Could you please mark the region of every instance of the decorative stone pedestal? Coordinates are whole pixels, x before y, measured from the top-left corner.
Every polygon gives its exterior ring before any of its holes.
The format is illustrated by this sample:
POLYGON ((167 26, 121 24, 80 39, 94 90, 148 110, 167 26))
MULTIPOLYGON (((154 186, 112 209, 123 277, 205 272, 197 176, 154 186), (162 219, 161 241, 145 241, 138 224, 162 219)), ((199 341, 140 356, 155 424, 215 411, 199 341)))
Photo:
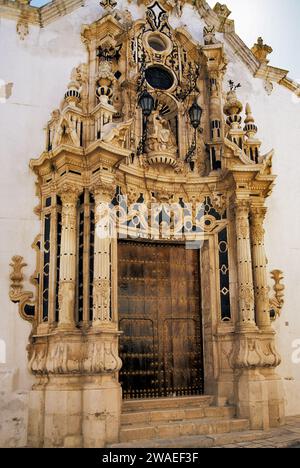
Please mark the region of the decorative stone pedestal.
POLYGON ((121 409, 121 389, 117 378, 121 363, 118 354, 118 332, 111 326, 110 330, 93 330, 86 333, 62 333, 47 336, 47 341, 42 337, 35 338, 34 349, 30 362, 31 369, 38 381, 30 393, 29 404, 28 447, 76 447, 99 448, 118 441, 121 409))
POLYGON ((237 392, 236 396, 238 404, 237 406, 238 412, 238 417, 249 419, 251 429, 256 430, 268 430, 270 426, 268 400, 268 392, 264 377, 260 373, 258 370, 253 370, 249 369, 238 372, 236 378, 237 388, 237 392))
POLYGON ((276 427, 281 426, 285 424, 285 402, 283 385, 282 378, 276 373, 275 369, 269 368, 271 369, 264 369, 260 372, 264 375, 266 388, 268 393, 268 401, 270 424, 271 427, 276 427))
POLYGON ((120 425, 120 421, 122 398, 121 389, 118 382, 108 377, 101 377, 96 379, 87 379, 82 392, 82 400, 83 404, 82 421, 83 445, 86 448, 96 448, 103 447, 108 444, 113 443, 118 439, 120 425))

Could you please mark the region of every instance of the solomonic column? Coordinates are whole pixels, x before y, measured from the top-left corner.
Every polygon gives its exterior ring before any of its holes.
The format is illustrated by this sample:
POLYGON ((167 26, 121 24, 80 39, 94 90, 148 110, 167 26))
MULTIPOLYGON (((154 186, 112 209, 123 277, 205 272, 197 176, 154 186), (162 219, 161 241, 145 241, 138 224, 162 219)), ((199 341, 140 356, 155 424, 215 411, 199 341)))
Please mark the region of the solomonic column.
POLYGON ((62 203, 62 217, 61 240, 60 266, 59 287, 59 328, 68 329, 74 328, 75 324, 75 302, 76 280, 76 242, 77 220, 77 203, 79 191, 74 185, 68 184, 64 184, 59 193, 62 203))
POLYGON ((254 296, 252 264, 250 238, 249 209, 249 202, 243 199, 241 200, 237 200, 235 205, 236 215, 237 250, 238 275, 239 293, 239 325, 241 329, 251 328, 255 328, 254 296))
POLYGON ((94 270, 93 293, 93 327, 106 326, 112 322, 111 305, 111 273, 112 251, 112 232, 110 224, 111 219, 110 214, 110 204, 115 192, 115 185, 112 183, 101 181, 93 187, 93 191, 95 200, 95 229, 94 252, 94 270))
POLYGON ((262 206, 253 206, 251 209, 251 233, 252 255, 254 286, 256 310, 256 322, 258 327, 263 330, 270 330, 271 326, 271 323, 269 311, 269 290, 267 282, 267 261, 264 243, 264 235, 265 233, 263 225, 266 213, 266 208, 262 206))

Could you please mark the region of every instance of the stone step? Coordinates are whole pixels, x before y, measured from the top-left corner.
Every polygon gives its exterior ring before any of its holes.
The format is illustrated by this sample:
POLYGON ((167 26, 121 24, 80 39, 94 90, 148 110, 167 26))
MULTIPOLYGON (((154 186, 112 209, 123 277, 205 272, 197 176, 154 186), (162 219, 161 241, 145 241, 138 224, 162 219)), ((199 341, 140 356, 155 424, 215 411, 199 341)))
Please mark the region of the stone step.
POLYGON ((244 431, 235 431, 228 433, 203 435, 183 436, 178 438, 144 439, 116 444, 111 445, 109 448, 174 448, 178 449, 183 448, 210 448, 219 447, 241 443, 250 443, 254 441, 263 441, 272 435, 265 431, 252 431, 246 430, 244 431))
POLYGON ((196 407, 190 406, 192 407, 184 407, 176 409, 173 408, 148 411, 147 410, 141 411, 131 411, 127 413, 123 413, 121 416, 121 425, 150 424, 162 421, 166 423, 174 421, 181 421, 193 419, 194 420, 204 418, 233 418, 236 413, 236 409, 233 407, 196 407))
POLYGON ((120 433, 120 442, 124 442, 137 441, 143 439, 160 439, 169 438, 171 439, 183 436, 202 435, 226 433, 234 431, 244 431, 249 429, 249 421, 242 419, 227 419, 205 418, 199 419, 173 422, 168 424, 164 423, 153 423, 149 425, 139 424, 122 426, 120 433))
POLYGON ((196 407, 198 408, 207 407, 211 405, 213 401, 213 397, 211 396, 204 395, 200 396, 178 397, 172 398, 148 399, 142 400, 123 400, 122 412, 125 413, 131 412, 150 411, 163 409, 173 409, 187 407, 196 407))

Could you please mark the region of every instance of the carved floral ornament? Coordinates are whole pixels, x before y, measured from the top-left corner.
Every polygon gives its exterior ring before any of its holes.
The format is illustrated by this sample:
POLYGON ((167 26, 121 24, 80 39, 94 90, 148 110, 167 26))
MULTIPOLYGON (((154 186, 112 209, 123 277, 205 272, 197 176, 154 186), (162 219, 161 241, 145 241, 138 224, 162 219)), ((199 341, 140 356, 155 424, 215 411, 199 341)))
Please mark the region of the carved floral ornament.
POLYGON ((82 375, 113 374, 119 371, 121 367, 121 361, 118 355, 118 346, 116 341, 110 339, 107 335, 107 339, 82 341, 74 342, 70 343, 53 341, 49 346, 42 344, 29 348, 29 368, 34 375, 49 375, 54 374, 63 375, 78 374, 82 375))
POLYGON ((271 277, 274 282, 274 286, 273 287, 274 293, 273 297, 270 298, 270 310, 271 320, 274 321, 281 316, 282 309, 284 304, 284 299, 285 293, 284 295, 285 286, 281 283, 284 278, 283 272, 280 270, 273 270, 271 273, 271 277))
POLYGON ((276 349, 275 343, 273 338, 266 338, 262 339, 257 335, 253 334, 253 336, 245 336, 236 342, 231 357, 231 364, 232 368, 242 369, 275 368, 279 366, 281 362, 281 358, 276 349))

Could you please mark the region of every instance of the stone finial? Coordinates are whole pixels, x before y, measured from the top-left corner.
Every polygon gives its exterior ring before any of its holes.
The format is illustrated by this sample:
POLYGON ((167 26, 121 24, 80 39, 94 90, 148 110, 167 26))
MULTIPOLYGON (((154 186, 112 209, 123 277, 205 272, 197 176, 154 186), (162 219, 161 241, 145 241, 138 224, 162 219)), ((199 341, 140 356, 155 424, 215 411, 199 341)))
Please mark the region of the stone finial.
POLYGON ((279 316, 280 318, 281 313, 284 303, 284 293, 285 287, 281 282, 284 278, 283 272, 280 270, 274 270, 271 272, 271 276, 275 283, 273 287, 274 292, 275 292, 274 296, 270 299, 270 308, 271 320, 275 321, 279 316))
POLYGON ((241 113, 243 109, 243 105, 238 99, 236 93, 236 89, 241 86, 240 84, 236 85, 230 80, 230 91, 227 93, 226 102, 224 106, 224 112, 228 117, 226 121, 228 125, 232 128, 239 128, 242 121, 241 113))
POLYGON ((244 129, 246 133, 249 138, 253 138, 257 132, 258 130, 257 125, 256 127, 255 122, 250 105, 247 102, 245 110, 246 114, 245 125, 244 129))
POLYGON ((217 2, 213 9, 213 11, 217 14, 219 18, 225 20, 230 16, 231 12, 227 6, 226 4, 222 4, 219 2, 217 2))
POLYGON ((10 293, 9 291, 10 299, 14 302, 19 302, 23 291, 23 286, 24 276, 22 270, 27 264, 23 261, 23 257, 21 256, 13 256, 11 261, 10 266, 12 269, 12 271, 10 275, 11 284, 10 285, 10 293))
POLYGON ((79 90, 80 89, 80 85, 77 81, 73 80, 69 83, 68 87, 68 91, 65 94, 64 98, 65 100, 70 106, 75 107, 80 103, 81 97, 79 90))
POLYGON ((273 48, 266 44, 265 45, 262 37, 257 38, 257 43, 253 46, 251 50, 255 57, 258 59, 260 63, 264 64, 268 64, 269 62, 267 56, 273 52, 273 48))

